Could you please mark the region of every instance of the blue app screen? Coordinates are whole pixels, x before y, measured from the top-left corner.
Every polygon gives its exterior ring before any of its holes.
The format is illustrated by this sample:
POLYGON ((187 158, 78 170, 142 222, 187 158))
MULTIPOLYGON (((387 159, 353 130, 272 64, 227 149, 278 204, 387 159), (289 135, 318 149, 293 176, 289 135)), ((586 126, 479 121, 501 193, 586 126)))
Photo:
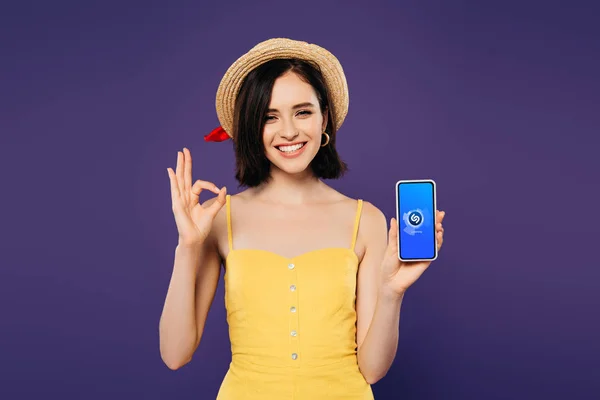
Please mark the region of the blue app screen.
POLYGON ((398 184, 398 206, 399 240, 400 244, 399 249, 401 259, 429 259, 434 257, 436 252, 435 235, 434 184, 431 182, 407 182, 398 184))

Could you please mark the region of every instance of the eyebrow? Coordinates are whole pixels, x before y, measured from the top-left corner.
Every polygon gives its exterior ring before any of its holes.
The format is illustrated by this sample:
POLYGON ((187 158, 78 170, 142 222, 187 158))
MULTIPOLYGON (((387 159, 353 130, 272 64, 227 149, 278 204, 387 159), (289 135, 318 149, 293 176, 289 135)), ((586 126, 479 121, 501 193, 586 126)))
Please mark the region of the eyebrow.
MULTIPOLYGON (((303 102, 305 103, 300 103, 293 106, 292 109, 294 110, 299 108, 308 107, 313 107, 314 109, 315 105, 313 103, 309 102, 303 102)), ((267 112, 276 112, 279 110, 270 108, 270 109, 267 110, 267 112)))

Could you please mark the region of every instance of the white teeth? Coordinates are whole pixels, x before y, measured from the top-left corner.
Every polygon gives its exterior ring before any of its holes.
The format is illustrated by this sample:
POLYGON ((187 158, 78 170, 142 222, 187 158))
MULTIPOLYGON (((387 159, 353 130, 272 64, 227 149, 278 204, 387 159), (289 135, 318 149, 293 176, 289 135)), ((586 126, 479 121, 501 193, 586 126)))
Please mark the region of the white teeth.
POLYGON ((303 147, 304 143, 299 143, 301 144, 298 144, 290 146, 280 146, 277 148, 281 151, 286 152, 292 152, 297 150, 303 147))

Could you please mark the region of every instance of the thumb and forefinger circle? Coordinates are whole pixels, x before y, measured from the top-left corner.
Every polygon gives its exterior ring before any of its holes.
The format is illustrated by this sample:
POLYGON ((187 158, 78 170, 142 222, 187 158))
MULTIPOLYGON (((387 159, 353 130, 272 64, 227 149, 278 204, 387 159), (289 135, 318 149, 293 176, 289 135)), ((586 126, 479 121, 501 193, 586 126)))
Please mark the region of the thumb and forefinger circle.
POLYGON ((193 185, 191 189, 191 191, 193 198, 193 202, 194 204, 198 202, 200 193, 204 189, 209 190, 215 194, 219 194, 219 189, 211 182, 201 180, 197 180, 193 185))

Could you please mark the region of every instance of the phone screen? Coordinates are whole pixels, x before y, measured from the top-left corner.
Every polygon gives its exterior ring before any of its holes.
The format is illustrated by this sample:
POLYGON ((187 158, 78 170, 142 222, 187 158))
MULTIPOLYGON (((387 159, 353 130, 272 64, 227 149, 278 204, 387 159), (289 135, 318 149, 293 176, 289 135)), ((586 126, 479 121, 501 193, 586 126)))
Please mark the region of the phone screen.
POLYGON ((437 254, 435 234, 435 220, 436 198, 435 182, 428 180, 421 181, 398 181, 397 186, 397 215, 399 227, 398 244, 399 258, 404 261, 419 260, 432 260, 436 258, 437 254))

